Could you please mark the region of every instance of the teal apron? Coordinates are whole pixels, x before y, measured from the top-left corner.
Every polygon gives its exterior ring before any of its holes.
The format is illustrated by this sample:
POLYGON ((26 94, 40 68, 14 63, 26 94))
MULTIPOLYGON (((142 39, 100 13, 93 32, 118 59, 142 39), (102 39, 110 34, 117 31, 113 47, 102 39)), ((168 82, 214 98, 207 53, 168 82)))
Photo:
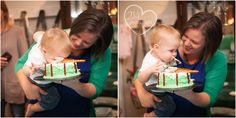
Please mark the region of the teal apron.
MULTIPOLYGON (((176 109, 173 115, 171 115, 175 117, 186 116, 192 116, 200 117, 207 116, 207 112, 206 108, 203 108, 196 106, 190 102, 188 100, 173 93, 169 93, 172 97, 174 100, 176 105, 176 109)), ((205 68, 204 63, 203 63, 200 61, 192 65, 186 64, 180 56, 178 50, 177 52, 177 56, 176 58, 180 60, 182 63, 177 65, 177 67, 182 68, 187 68, 193 70, 199 70, 199 72, 197 73, 191 74, 191 79, 194 79, 195 81, 195 87, 193 89, 194 92, 201 92, 203 91, 205 76, 205 68)))

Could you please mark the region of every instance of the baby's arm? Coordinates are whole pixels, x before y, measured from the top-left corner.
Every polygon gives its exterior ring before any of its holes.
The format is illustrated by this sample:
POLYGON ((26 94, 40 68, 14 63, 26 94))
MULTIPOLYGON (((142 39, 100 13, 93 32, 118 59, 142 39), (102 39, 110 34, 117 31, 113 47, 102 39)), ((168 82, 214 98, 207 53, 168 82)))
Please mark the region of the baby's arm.
POLYGON ((161 72, 160 71, 163 67, 163 63, 157 63, 151 66, 145 70, 144 71, 140 71, 138 75, 138 80, 143 84, 148 81, 149 77, 153 74, 161 72))
POLYGON ((26 75, 28 77, 29 77, 32 71, 32 70, 29 66, 25 65, 24 66, 22 69, 22 70, 25 76, 26 75))
POLYGON ((138 80, 143 84, 148 81, 148 80, 152 73, 152 69, 150 68, 149 68, 145 70, 140 72, 138 76, 138 80))
POLYGON ((41 65, 36 65, 32 63, 32 67, 28 66, 29 65, 24 65, 24 68, 23 66, 22 70, 25 76, 30 77, 30 75, 31 75, 40 70, 41 71, 43 71, 43 69, 41 65))

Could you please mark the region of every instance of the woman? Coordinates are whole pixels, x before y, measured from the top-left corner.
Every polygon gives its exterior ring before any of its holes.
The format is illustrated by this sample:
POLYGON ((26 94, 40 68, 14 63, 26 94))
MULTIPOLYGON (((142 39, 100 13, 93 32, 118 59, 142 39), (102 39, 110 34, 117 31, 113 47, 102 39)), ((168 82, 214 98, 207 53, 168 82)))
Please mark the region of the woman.
POLYGON ((20 117, 24 116, 24 110, 25 96, 23 91, 18 81, 14 72, 14 66, 17 61, 21 55, 25 54, 24 53, 27 49, 27 45, 26 38, 22 30, 18 27, 13 24, 13 19, 9 17, 9 14, 8 9, 4 1, 1 1, 1 55, 0 59, 1 65, 1 94, 2 116, 4 116, 4 111, 6 103, 9 103, 13 114, 12 115, 16 117, 20 117), (5 52, 7 52, 12 56, 11 60, 7 61, 7 58, 3 56, 5 52))
MULTIPOLYGON (((50 110, 33 114, 33 116, 95 116, 95 112, 92 106, 92 98, 96 98, 101 92, 108 74, 110 67, 111 59, 111 55, 110 50, 108 47, 112 39, 113 35, 113 28, 111 20, 109 16, 102 11, 94 9, 90 9, 85 11, 78 16, 72 24, 71 30, 69 35, 71 43, 73 50, 71 54, 68 58, 77 59, 84 59, 87 61, 84 63, 80 63, 78 67, 84 75, 80 80, 77 79, 68 81, 64 81, 60 84, 54 83, 54 86, 58 89, 61 99, 57 107, 52 110, 50 110)), ((29 50, 21 58, 16 65, 17 75, 28 99, 35 99, 39 100, 39 94, 46 94, 46 93, 34 85, 29 82, 26 77, 22 72, 17 70, 22 68, 27 58, 29 50)))
MULTIPOLYGON (((199 87, 196 87, 192 90, 179 91, 174 93, 170 93, 176 104, 176 110, 172 116, 206 116, 210 115, 209 108, 214 105, 221 90, 225 81, 227 73, 227 64, 225 56, 221 52, 217 51, 222 39, 222 24, 219 18, 211 14, 202 12, 194 15, 190 19, 185 25, 182 34, 182 39, 183 43, 179 48, 177 52, 177 58, 183 62, 177 67, 188 68, 194 70, 199 70, 199 73, 190 75, 192 76, 190 77, 195 79, 199 87)), ((155 107, 153 101, 161 102, 161 100, 155 96, 152 95, 145 90, 142 85, 141 85, 135 81, 135 84, 141 104, 145 107, 155 107), (145 100, 142 98, 146 98, 145 100)), ((147 115, 145 112, 144 116, 147 115)))

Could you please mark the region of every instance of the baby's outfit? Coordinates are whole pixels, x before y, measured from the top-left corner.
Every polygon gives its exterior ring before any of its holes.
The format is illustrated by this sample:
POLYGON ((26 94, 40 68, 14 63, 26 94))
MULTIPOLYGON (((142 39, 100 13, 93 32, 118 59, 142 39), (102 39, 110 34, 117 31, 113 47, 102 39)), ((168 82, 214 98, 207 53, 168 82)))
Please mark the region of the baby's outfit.
MULTIPOLYGON (((168 93, 164 91, 159 91, 153 90, 146 86, 148 86, 154 84, 158 83, 157 82, 155 75, 151 75, 151 76, 147 82, 146 81, 145 86, 144 88, 148 91, 155 95, 161 99, 161 102, 156 102, 156 109, 154 109, 154 113, 159 117, 167 117, 171 116, 174 112, 176 108, 175 102, 174 101, 170 95, 168 95, 168 93)), ((140 69, 140 72, 145 70, 149 68, 155 64, 156 64, 161 61, 151 55, 151 51, 149 51, 145 56, 143 60, 142 65, 140 69)), ((169 70, 173 71, 174 68, 175 70, 175 67, 172 67, 172 68, 167 65, 166 64, 163 68, 162 72, 169 68, 170 68, 169 70)))
MULTIPOLYGON (((46 92, 47 92, 47 95, 40 94, 41 99, 40 101, 36 100, 29 100, 29 103, 34 104, 38 102, 42 108, 46 110, 50 110, 56 107, 60 100, 60 96, 57 89, 53 86, 51 81, 45 81, 47 80, 40 81, 41 78, 42 80, 44 73, 43 75, 43 70, 36 70, 31 76, 30 74, 29 80, 34 84, 38 86, 46 92)), ((40 47, 40 42, 37 42, 32 48, 30 52, 29 53, 28 58, 25 64, 27 66, 31 68, 33 65, 31 64, 39 65, 43 65, 47 62, 46 61, 41 51, 40 50, 39 45, 40 47)))

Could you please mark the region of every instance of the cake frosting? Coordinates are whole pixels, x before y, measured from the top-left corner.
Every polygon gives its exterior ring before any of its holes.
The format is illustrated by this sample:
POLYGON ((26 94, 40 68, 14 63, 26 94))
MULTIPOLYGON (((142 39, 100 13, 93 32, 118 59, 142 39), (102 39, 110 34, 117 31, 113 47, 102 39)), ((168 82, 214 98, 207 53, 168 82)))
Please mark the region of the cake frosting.
POLYGON ((159 88, 179 88, 188 87, 193 85, 193 81, 190 77, 190 73, 186 72, 178 72, 170 73, 164 72, 162 73, 158 73, 157 76, 157 83, 156 87, 159 88))
POLYGON ((163 72, 159 73, 156 75, 157 81, 156 87, 158 88, 171 89, 182 88, 189 87, 194 85, 193 80, 192 78, 191 80, 191 73, 198 73, 198 70, 192 70, 184 68, 178 68, 173 72, 163 72))
POLYGON ((77 63, 75 62, 66 62, 64 63, 57 63, 45 64, 44 67, 44 77, 42 78, 47 79, 56 79, 61 80, 72 78, 80 75, 81 74, 79 70, 78 68, 77 70, 77 63))

